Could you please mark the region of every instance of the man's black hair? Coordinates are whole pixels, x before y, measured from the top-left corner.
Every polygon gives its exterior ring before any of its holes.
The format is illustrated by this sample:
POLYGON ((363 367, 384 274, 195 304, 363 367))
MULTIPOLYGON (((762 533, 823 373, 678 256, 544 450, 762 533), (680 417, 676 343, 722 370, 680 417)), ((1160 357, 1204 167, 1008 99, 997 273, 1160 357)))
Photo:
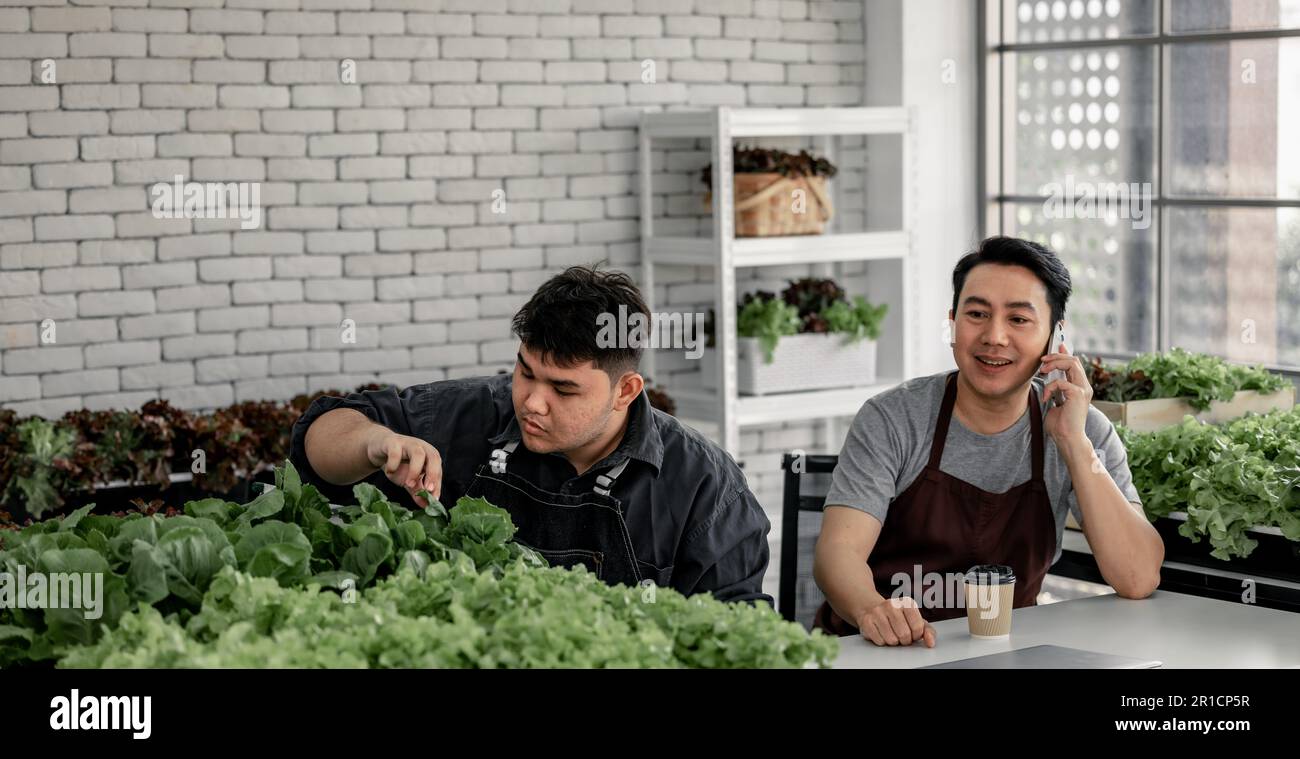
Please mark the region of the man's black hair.
POLYGON ((979 244, 978 248, 962 257, 954 268, 952 277, 953 289, 952 309, 955 319, 958 315, 958 299, 967 276, 971 269, 980 264, 991 263, 1021 266, 1028 269, 1044 283, 1051 312, 1051 324, 1053 328, 1057 322, 1065 318, 1066 305, 1072 290, 1071 279, 1068 270, 1052 250, 1037 243, 1022 239, 1004 236, 994 236, 986 239, 979 244))
POLYGON ((638 288, 625 273, 614 271, 601 271, 593 267, 574 266, 546 281, 512 319, 512 332, 531 350, 541 354, 543 359, 561 366, 569 367, 592 360, 598 368, 608 373, 613 382, 625 372, 637 370, 642 350, 640 345, 601 347, 597 340, 601 315, 606 314, 618 320, 621 306, 628 318, 638 312, 645 316, 647 328, 651 322, 649 310, 638 288))

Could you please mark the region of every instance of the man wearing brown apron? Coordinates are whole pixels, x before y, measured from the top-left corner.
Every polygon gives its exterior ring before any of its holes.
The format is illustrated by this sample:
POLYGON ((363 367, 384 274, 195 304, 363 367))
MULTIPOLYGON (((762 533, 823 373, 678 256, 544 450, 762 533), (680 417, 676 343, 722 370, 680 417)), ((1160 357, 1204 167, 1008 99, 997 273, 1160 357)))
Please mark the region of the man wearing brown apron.
POLYGON ((1123 597, 1144 598, 1158 586, 1164 545, 1144 515, 1127 466, 1126 453, 1108 418, 1090 405, 1092 393, 1080 362, 1065 349, 1046 355, 1053 328, 1062 323, 1070 290, 1069 274, 1053 252, 1034 243, 1010 238, 991 238, 961 260, 954 271, 950 343, 958 370, 910 380, 868 400, 857 415, 839 458, 828 497, 814 564, 815 578, 828 600, 818 611, 814 626, 841 635, 860 633, 878 645, 936 644, 933 622, 966 615, 960 576, 976 564, 1008 564, 1017 576, 1014 607, 1034 606, 1045 575, 1058 557, 1066 515, 1072 512, 1084 531, 1104 577, 1123 597), (1045 380, 1053 369, 1064 371, 1064 379, 1045 380))

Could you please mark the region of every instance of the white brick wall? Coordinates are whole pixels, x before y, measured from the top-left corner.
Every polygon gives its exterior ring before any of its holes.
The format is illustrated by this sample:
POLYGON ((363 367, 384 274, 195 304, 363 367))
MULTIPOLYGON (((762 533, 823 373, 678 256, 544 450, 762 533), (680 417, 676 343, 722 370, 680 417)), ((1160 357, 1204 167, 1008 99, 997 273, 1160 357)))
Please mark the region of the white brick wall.
MULTIPOLYGON (((0 358, 0 403, 24 413, 57 415, 70 408, 133 405, 157 394, 190 409, 381 379, 401 383, 493 372, 511 365, 508 319, 537 284, 565 265, 603 260, 637 272, 636 114, 641 108, 861 103, 863 53, 861 0, 310 0, 167 2, 167 8, 143 8, 144 0, 99 0, 87 6, 56 0, 0 0, 0 358), (263 227, 245 232, 234 220, 154 219, 146 189, 178 173, 198 181, 262 181, 263 227), (43 319, 55 320, 57 342, 46 345, 38 331, 43 319), (342 319, 356 320, 357 343, 340 342, 342 319), (354 62, 357 84, 340 82, 343 58, 354 62), (657 82, 641 82, 644 59, 655 61, 657 82), (55 83, 40 79, 45 58, 55 60, 55 83), (505 214, 491 212, 495 190, 504 190, 505 214)), ((656 164, 656 208, 679 224, 705 224, 697 173, 708 153, 687 145, 656 164)), ((809 437, 806 427, 745 435, 744 455, 756 489, 772 510, 779 504, 779 479, 770 465, 780 451, 809 437)), ((688 269, 662 278, 656 301, 681 305, 711 292, 704 273, 688 269)))

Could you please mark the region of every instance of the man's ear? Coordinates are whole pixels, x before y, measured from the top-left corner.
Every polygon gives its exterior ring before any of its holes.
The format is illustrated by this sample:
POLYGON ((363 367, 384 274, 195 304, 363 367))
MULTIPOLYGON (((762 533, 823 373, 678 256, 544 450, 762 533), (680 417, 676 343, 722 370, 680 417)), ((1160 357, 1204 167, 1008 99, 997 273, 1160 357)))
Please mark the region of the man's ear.
POLYGON ((615 386, 614 409, 621 411, 627 408, 642 392, 644 388, 644 379, 638 372, 626 372, 615 386))
POLYGON ((955 334, 956 328, 954 317, 954 312, 951 308, 948 313, 949 345, 951 346, 955 346, 956 342, 955 334))

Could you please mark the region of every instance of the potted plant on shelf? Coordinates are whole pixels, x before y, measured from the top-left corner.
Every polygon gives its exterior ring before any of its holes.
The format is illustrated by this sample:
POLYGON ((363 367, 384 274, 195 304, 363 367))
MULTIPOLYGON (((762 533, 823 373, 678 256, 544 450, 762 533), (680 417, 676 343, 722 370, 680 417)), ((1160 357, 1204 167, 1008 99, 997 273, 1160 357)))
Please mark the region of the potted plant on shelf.
POLYGON ((1126 364, 1106 366, 1096 357, 1083 362, 1094 392, 1093 404, 1113 421, 1139 432, 1152 431, 1180 424, 1186 414, 1208 423, 1224 423, 1238 418, 1249 412, 1264 413, 1275 410, 1288 410, 1294 406, 1295 388, 1286 378, 1257 366, 1253 367, 1232 364, 1218 357, 1174 348, 1163 353, 1141 354, 1126 364))
MULTIPOLYGON (((796 154, 778 150, 737 146, 733 152, 735 223, 735 237, 750 237, 821 234, 833 213, 827 181, 837 173, 837 168, 824 158, 814 156, 803 150, 796 154)), ((711 190, 706 196, 706 205, 712 202, 712 164, 703 168, 702 179, 711 190)))
MULTIPOLYGON (((888 305, 872 305, 861 296, 852 299, 831 279, 808 278, 794 281, 778 296, 762 291, 745 295, 737 311, 737 387, 740 394, 759 395, 782 392, 857 386, 876 381, 876 342, 888 305)), ((717 357, 713 350, 704 351, 701 380, 706 388, 717 388, 717 357)))

